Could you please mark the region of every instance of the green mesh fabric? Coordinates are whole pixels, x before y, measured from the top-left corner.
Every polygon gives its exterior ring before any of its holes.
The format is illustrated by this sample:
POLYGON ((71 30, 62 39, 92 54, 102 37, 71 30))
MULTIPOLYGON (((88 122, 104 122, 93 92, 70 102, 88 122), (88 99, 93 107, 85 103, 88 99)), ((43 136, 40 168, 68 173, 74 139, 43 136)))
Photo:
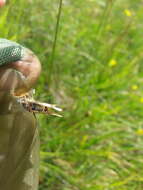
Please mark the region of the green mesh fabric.
POLYGON ((11 47, 0 48, 0 66, 3 65, 7 64, 8 63, 17 61, 21 59, 21 49, 23 49, 19 46, 20 47, 14 46, 9 46, 11 47))
POLYGON ((12 41, 4 39, 0 39, 0 66, 7 64, 11 62, 15 62, 16 61, 21 60, 21 59, 23 55, 23 49, 25 48, 20 45, 12 41))

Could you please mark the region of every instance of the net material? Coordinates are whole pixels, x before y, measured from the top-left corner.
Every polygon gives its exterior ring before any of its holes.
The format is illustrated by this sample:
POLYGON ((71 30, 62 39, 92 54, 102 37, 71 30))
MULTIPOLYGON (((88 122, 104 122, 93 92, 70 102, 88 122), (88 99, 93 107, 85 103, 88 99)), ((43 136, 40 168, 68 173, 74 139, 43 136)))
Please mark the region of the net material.
POLYGON ((24 50, 25 48, 18 44, 14 42, 4 39, 0 39, 0 66, 8 64, 8 63, 18 61, 22 59, 24 50))
POLYGON ((38 190, 39 158, 39 134, 37 126, 37 122, 35 117, 32 113, 28 112, 17 102, 15 98, 11 97, 7 94, 2 95, 0 92, 0 103, 1 107, 0 112, 0 190, 38 190))
POLYGON ((9 47, 3 48, 0 49, 0 65, 4 65, 8 63, 17 61, 21 59, 21 47, 13 46, 9 47))
MULTIPOLYGON (((37 121, 35 117, 32 113, 27 112, 19 102, 12 96, 8 93, 2 92, 0 89, 0 190, 38 190, 39 158, 39 134, 37 126, 37 121)), ((14 42, 4 39, 0 39, 0 67, 9 63, 21 60, 26 52, 24 47, 14 42)), ((3 79, 10 80, 13 87, 14 81, 11 80, 10 76, 15 74, 16 71, 12 69, 4 74, 3 79)), ((17 73, 16 72, 16 76, 20 78, 19 80, 23 80, 22 76, 17 73)))

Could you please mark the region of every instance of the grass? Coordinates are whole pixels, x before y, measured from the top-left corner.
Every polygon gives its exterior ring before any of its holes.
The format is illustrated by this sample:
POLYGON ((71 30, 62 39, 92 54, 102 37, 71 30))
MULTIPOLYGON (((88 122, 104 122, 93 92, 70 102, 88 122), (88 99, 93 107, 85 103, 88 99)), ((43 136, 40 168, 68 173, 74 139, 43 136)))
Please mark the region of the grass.
POLYGON ((43 66, 43 72, 41 77, 37 86, 37 98, 54 103, 56 103, 64 108, 64 117, 62 118, 39 116, 40 129, 41 135, 41 155, 40 190, 142 190, 143 186, 143 97, 143 68, 142 64, 143 58, 143 53, 142 22, 143 18, 141 2, 137 0, 132 1, 128 0, 80 0, 72 1, 64 0, 63 6, 52 72, 50 66, 50 59, 52 51, 59 1, 55 0, 15 1, 13 0, 9 6, 5 7, 1 13, 0 22, 0 36, 18 41, 31 49, 37 54, 41 61, 43 66), (49 74, 52 79, 49 83, 49 74))

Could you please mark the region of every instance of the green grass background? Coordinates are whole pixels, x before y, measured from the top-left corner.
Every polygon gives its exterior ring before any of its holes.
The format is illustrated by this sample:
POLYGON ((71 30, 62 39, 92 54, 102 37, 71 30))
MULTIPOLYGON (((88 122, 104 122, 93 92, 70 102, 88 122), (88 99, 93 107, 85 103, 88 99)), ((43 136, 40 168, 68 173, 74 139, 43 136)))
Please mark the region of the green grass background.
POLYGON ((36 87, 36 95, 39 100, 55 103, 64 109, 63 118, 47 117, 42 115, 38 117, 40 125, 41 147, 40 190, 143 190, 143 62, 143 0, 64 0, 54 62, 52 65, 50 59, 51 56, 58 10, 59 0, 10 0, 6 7, 2 8, 0 14, 0 37, 6 38, 17 41, 33 50, 41 61, 43 69, 41 77, 36 87))

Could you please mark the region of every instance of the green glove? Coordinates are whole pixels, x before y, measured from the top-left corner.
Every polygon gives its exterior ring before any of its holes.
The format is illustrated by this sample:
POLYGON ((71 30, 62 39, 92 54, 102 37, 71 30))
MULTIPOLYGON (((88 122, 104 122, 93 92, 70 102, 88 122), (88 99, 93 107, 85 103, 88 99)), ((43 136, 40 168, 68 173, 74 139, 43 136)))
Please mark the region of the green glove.
POLYGON ((0 66, 3 65, 5 65, 11 62, 13 62, 21 60, 22 56, 23 58, 25 48, 20 45, 17 43, 4 39, 1 39, 0 37, 0 66))

